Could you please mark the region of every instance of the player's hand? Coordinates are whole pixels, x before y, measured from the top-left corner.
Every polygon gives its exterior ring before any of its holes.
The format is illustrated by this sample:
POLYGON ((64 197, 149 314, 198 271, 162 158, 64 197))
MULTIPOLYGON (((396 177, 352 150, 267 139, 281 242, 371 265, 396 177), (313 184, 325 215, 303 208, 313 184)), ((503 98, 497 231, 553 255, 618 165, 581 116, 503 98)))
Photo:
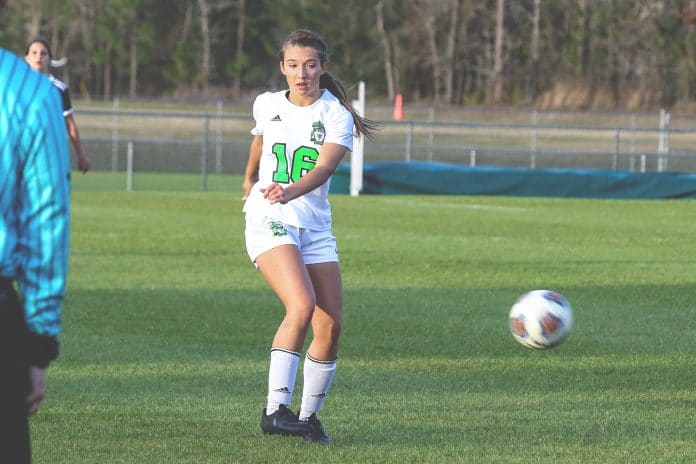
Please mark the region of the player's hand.
POLYGON ((286 194, 285 190, 280 184, 276 183, 271 183, 268 187, 261 189, 262 194, 263 192, 263 197, 269 200, 271 204, 279 203, 284 204, 288 202, 290 198, 286 194))
POLYGON ((83 157, 79 157, 78 160, 78 168, 83 174, 88 172, 90 168, 91 164, 89 159, 85 156, 83 157))
POLYGON ((37 411, 45 396, 46 389, 45 380, 45 368, 33 366, 29 366, 30 391, 26 397, 28 417, 34 415, 37 411))

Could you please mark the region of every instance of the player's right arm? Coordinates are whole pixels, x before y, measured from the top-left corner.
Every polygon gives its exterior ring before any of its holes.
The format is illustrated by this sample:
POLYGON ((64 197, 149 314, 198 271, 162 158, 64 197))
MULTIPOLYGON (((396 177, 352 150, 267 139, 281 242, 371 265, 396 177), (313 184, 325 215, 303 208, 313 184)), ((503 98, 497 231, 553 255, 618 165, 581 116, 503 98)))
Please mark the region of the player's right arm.
POLYGON ((263 142, 263 135, 255 135, 252 140, 249 152, 249 157, 245 171, 242 187, 244 192, 243 201, 247 198, 253 185, 259 180, 259 171, 263 142))

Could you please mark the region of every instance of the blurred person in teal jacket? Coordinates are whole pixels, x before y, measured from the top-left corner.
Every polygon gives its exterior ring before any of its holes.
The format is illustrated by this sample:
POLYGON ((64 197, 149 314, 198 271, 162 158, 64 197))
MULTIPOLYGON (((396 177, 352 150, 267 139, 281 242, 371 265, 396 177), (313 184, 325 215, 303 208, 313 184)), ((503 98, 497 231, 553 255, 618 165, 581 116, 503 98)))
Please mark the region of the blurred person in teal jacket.
POLYGON ((61 306, 65 291, 69 246, 70 204, 70 166, 67 140, 61 100, 58 90, 46 77, 32 70, 23 59, 0 48, 0 461, 10 463, 32 462, 28 418, 36 412, 45 395, 45 370, 58 354, 58 337, 61 326, 61 306))

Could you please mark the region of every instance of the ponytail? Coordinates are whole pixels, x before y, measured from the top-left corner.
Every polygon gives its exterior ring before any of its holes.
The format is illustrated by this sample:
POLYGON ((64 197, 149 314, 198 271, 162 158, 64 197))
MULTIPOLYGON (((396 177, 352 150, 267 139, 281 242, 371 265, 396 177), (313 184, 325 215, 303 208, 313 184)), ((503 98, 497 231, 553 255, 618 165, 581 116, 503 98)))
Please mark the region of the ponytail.
POLYGON ((347 93, 342 83, 327 71, 320 77, 320 87, 324 88, 331 92, 352 115, 354 120, 356 131, 358 135, 363 135, 372 140, 376 132, 382 126, 377 122, 360 116, 353 106, 352 106, 347 93))

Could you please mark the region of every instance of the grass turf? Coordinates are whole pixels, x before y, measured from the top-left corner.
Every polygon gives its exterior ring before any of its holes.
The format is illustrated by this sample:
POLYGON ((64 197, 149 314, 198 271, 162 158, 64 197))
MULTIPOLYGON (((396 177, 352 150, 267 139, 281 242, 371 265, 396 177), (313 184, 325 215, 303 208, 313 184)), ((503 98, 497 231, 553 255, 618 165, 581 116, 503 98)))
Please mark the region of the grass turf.
POLYGON ((339 242, 345 286, 344 325, 337 375, 321 418, 334 443, 326 447, 306 445, 303 440, 261 435, 258 424, 265 397, 269 342, 282 316, 281 306, 245 256, 237 178, 213 192, 109 192, 88 176, 74 176, 72 245, 68 296, 65 305, 61 358, 48 370, 48 398, 31 425, 36 463, 200 463, 310 462, 314 463, 459 462, 547 463, 624 462, 694 462, 696 458, 695 411, 696 357, 694 353, 696 284, 693 207, 690 201, 623 201, 493 197, 419 196, 333 196, 334 230, 339 242), (507 311, 518 294, 536 288, 551 288, 566 295, 575 309, 575 327, 567 341, 551 351, 532 351, 517 345, 507 331, 507 311))

